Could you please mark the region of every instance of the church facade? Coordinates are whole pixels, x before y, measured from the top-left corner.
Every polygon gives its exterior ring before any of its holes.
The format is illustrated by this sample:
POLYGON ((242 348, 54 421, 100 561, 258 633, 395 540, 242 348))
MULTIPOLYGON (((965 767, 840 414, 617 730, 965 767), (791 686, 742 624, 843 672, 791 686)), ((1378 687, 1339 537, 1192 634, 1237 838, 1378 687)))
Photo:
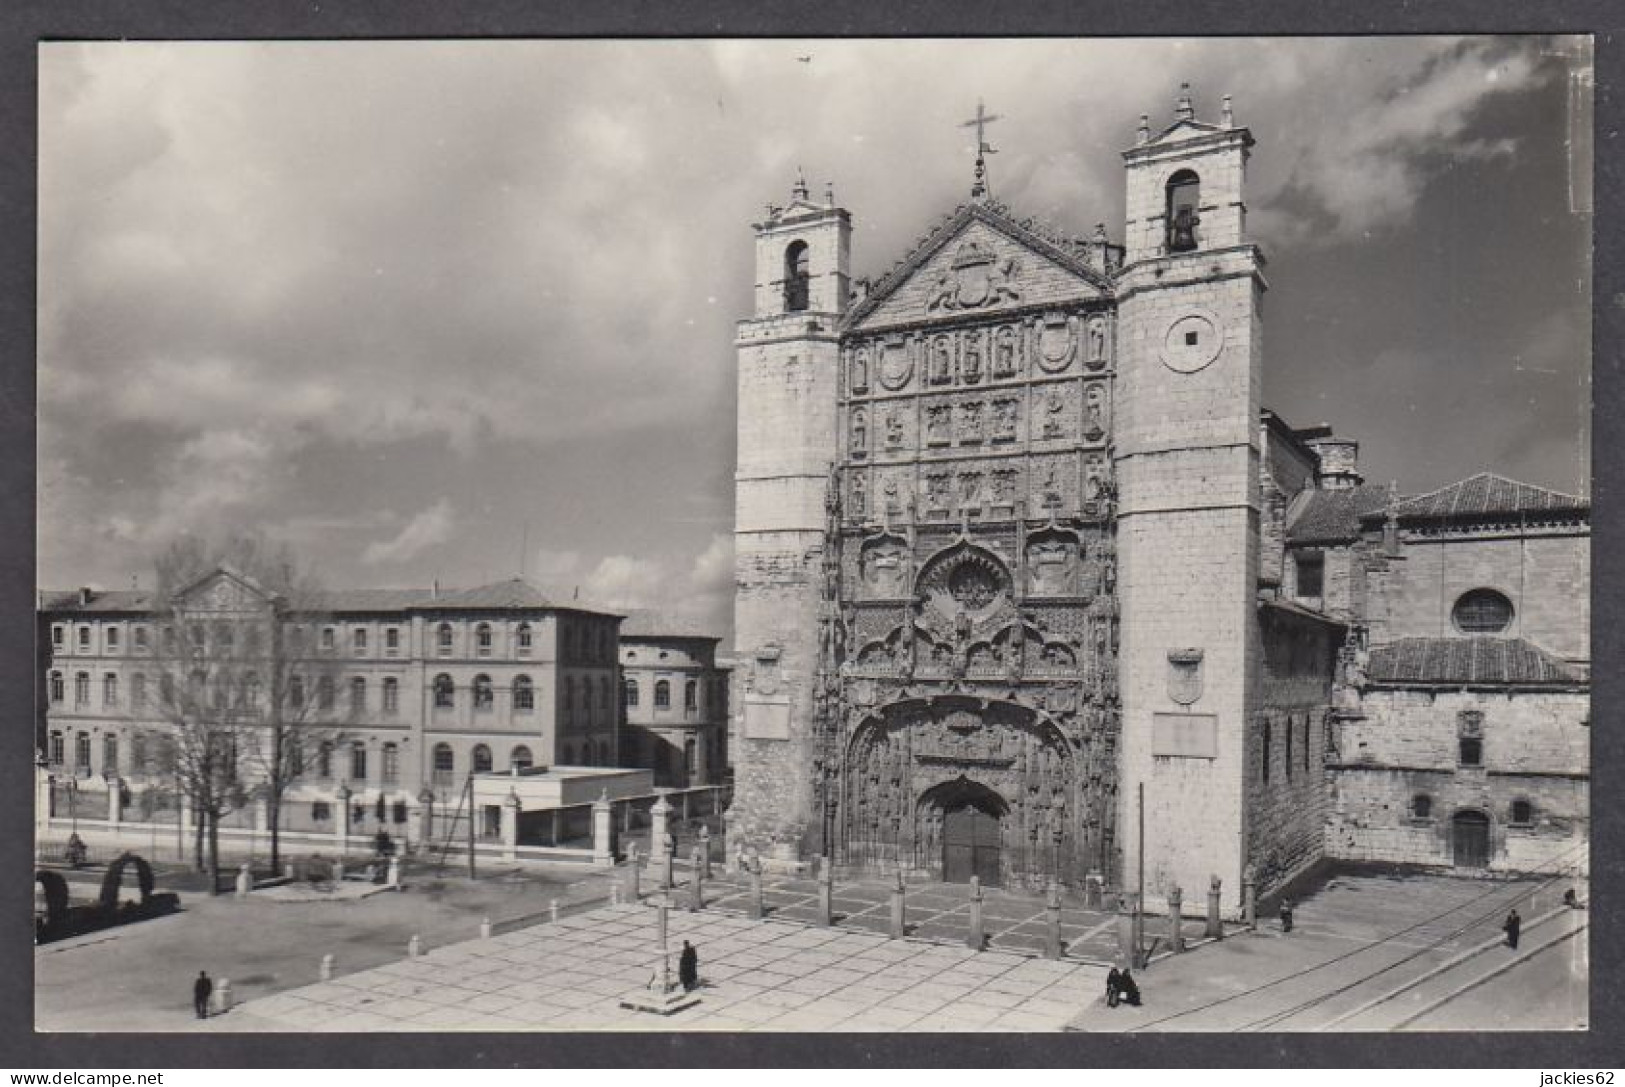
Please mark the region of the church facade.
POLYGON ((1225 102, 1218 122, 1200 121, 1186 92, 1168 126, 1154 133, 1145 117, 1124 159, 1128 197, 1122 239, 1065 237, 993 200, 978 173, 975 190, 882 279, 853 291, 849 268, 850 213, 801 186, 757 225, 755 313, 738 324, 739 433, 736 484, 736 726, 730 844, 791 867, 815 853, 856 869, 1011 886, 1079 885, 1092 873, 1110 887, 1144 887, 1151 902, 1219 880, 1233 906, 1247 876, 1266 894, 1327 857, 1328 752, 1338 701, 1360 696, 1345 667, 1353 643, 1368 651, 1363 615, 1281 589, 1289 559, 1288 518, 1306 491, 1337 484, 1336 460, 1350 446, 1318 428, 1298 432, 1262 408, 1261 304, 1265 259, 1246 234, 1246 164, 1254 141, 1225 102))

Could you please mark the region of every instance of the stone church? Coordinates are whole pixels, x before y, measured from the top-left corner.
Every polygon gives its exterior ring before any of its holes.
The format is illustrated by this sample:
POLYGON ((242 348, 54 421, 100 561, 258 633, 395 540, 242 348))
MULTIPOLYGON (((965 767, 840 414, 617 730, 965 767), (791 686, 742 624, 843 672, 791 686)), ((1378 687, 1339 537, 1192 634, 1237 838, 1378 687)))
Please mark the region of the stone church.
MULTIPOLYGON (((736 479, 736 792, 728 827, 731 850, 756 850, 771 865, 793 866, 816 854, 855 869, 1010 886, 1080 885, 1092 873, 1111 888, 1144 885, 1153 904, 1177 886, 1188 895, 1218 877, 1232 906, 1249 869, 1265 894, 1326 858, 1329 748, 1351 675, 1372 653, 1360 610, 1331 609, 1283 584, 1283 572, 1325 549, 1292 547, 1289 528, 1307 493, 1357 480, 1351 448, 1324 428, 1296 431, 1261 406, 1263 255, 1246 234, 1246 162, 1255 141, 1225 101, 1218 122, 1198 120, 1187 90, 1160 131, 1144 117, 1127 152, 1124 239, 1065 237, 991 198, 979 156, 973 194, 873 286, 849 279, 850 213, 800 185, 756 226, 755 313, 738 324, 738 459, 736 479)), ((1362 532, 1352 506, 1350 540, 1362 532)))

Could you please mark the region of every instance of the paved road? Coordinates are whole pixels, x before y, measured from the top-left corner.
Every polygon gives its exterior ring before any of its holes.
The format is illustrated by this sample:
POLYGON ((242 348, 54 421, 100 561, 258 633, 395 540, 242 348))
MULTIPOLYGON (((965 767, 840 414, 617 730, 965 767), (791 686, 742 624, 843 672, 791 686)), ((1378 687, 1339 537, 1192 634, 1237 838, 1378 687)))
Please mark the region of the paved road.
MULTIPOLYGON (((1408 1025, 1406 1030, 1565 1030, 1586 1029, 1589 1020, 1586 985, 1589 974, 1589 928, 1574 936, 1535 953, 1532 957, 1478 987, 1460 995, 1408 1025)), ((1546 936, 1537 928, 1530 936, 1544 941, 1546 936)), ((1574 922, 1562 918, 1565 928, 1575 928, 1574 922)))

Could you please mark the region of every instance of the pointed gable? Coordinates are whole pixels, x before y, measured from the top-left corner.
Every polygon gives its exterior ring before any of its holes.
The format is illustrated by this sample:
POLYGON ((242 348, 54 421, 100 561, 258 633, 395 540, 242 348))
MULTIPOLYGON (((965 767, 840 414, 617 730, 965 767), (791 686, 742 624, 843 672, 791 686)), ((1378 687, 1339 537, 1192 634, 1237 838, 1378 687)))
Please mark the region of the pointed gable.
POLYGON ((1111 278, 1089 260, 1088 246, 1045 235, 1037 226, 1012 219, 999 204, 974 203, 961 206, 915 247, 914 251, 877 283, 867 298, 855 306, 845 323, 848 330, 877 328, 959 315, 967 315, 1101 297, 1111 292, 1111 278))
POLYGON ((275 595, 254 579, 228 566, 221 566, 195 579, 171 595, 172 604, 177 610, 191 612, 204 611, 237 612, 262 609, 275 602, 275 595))

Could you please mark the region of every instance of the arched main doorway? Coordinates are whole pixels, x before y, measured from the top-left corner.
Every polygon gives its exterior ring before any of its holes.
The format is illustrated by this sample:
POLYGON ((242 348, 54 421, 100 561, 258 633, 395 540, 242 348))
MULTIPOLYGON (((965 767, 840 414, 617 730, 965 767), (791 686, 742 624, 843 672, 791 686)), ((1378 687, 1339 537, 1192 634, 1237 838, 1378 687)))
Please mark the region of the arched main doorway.
POLYGON ((966 883, 975 875, 985 886, 998 886, 1001 881, 1002 822, 1009 808, 1000 795, 985 786, 962 777, 957 780, 930 790, 923 799, 941 810, 941 858, 943 878, 946 882, 966 883))
POLYGON ((1490 819, 1484 812, 1475 810, 1464 810, 1456 813, 1452 820, 1452 857, 1455 866, 1465 868, 1484 868, 1488 866, 1490 854, 1490 819))

